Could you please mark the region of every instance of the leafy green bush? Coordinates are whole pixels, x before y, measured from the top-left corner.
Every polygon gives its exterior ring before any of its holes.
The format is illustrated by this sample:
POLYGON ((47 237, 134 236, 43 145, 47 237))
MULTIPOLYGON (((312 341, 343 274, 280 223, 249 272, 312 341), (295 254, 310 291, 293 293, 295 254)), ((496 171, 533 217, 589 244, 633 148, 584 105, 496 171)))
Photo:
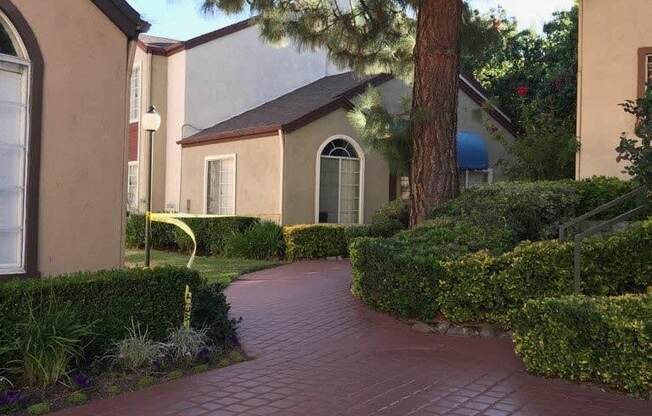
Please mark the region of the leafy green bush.
POLYGON ((67 377, 73 362, 81 358, 86 342, 90 341, 92 322, 85 322, 80 319, 75 312, 68 307, 59 305, 53 295, 45 295, 46 299, 33 298, 29 295, 26 300, 27 313, 15 325, 15 330, 12 336, 2 342, 0 349, 0 356, 16 357, 15 361, 11 362, 14 366, 11 370, 20 378, 26 381, 28 385, 43 388, 50 386, 67 377))
MULTIPOLYGON (((126 246, 129 248, 135 248, 140 249, 144 248, 145 242, 145 215, 129 213, 127 217, 126 226, 126 246)), ((152 247, 159 250, 173 250, 178 249, 176 241, 175 226, 168 224, 157 222, 152 222, 152 247)))
POLYGON ((371 223, 369 227, 370 236, 379 237, 390 237, 400 231, 409 228, 409 209, 407 201, 401 199, 397 199, 386 204, 375 212, 371 219, 371 223))
POLYGON ((541 375, 562 377, 570 380, 599 382, 650 399, 652 388, 652 295, 628 295, 619 297, 606 297, 590 298, 582 296, 571 296, 528 301, 514 320, 514 337, 516 351, 522 358, 529 371, 541 375))
POLYGON ((283 228, 283 234, 285 242, 286 252, 286 256, 290 261, 305 259, 314 259, 347 255, 347 242, 344 226, 315 224, 317 225, 302 225, 288 226, 283 228))
MULTIPOLYGON (((447 318, 454 321, 489 320, 508 326, 525 302, 531 299, 569 295, 574 291, 573 252, 573 242, 546 241, 522 243, 510 252, 494 257, 485 252, 473 253, 445 262, 446 273, 440 284, 441 295, 438 301, 442 306, 442 311, 447 318)), ((652 282, 652 263, 648 257, 652 249, 652 219, 644 222, 634 224, 625 230, 617 233, 585 239, 582 244, 582 292, 589 295, 615 295, 632 292, 643 292, 652 282)))
MULTIPOLYGON (((183 294, 187 284, 195 292, 201 292, 207 285, 198 272, 182 268, 165 267, 148 270, 142 269, 117 270, 86 273, 42 279, 14 281, 0 285, 0 333, 3 337, 14 338, 17 332, 16 322, 24 322, 30 313, 28 299, 34 299, 34 308, 41 307, 35 302, 39 299, 47 299, 42 295, 52 293, 62 307, 66 308, 83 323, 95 323, 95 337, 86 349, 86 358, 91 358, 91 354, 103 355, 113 347, 115 342, 124 338, 127 334, 127 328, 132 320, 148 328, 152 337, 157 340, 164 340, 170 327, 181 326, 183 318, 183 294)), ((215 304, 228 310, 228 305, 224 304, 215 304)), ((223 310, 215 309, 214 314, 221 314, 223 310)))
POLYGON ((282 227, 275 223, 270 221, 263 221, 252 225, 242 232, 237 232, 225 237, 224 244, 224 255, 228 257, 232 257, 264 260, 281 258, 283 256, 284 246, 282 227))
POLYGON ((565 182, 512 182, 495 184, 491 186, 472 188, 464 191, 459 197, 436 209, 431 213, 431 217, 444 216, 451 216, 457 218, 463 218, 479 226, 506 227, 513 233, 515 243, 525 240, 541 240, 557 236, 558 225, 576 216, 579 197, 574 189, 565 182))
POLYGON ((37 416, 45 414, 50 412, 51 408, 49 404, 44 402, 43 403, 39 403, 32 405, 27 408, 27 411, 28 415, 33 416, 37 416))
POLYGON ((387 312, 406 318, 433 319, 439 310, 440 282, 444 277, 444 259, 453 258, 475 250, 490 249, 499 252, 511 241, 511 234, 503 229, 490 230, 475 226, 467 222, 450 218, 439 218, 409 231, 404 231, 389 239, 377 238, 366 238, 356 239, 350 246, 351 259, 353 266, 353 293, 364 302, 381 311, 387 312))
MULTIPOLYGON (((234 233, 242 232, 258 222, 258 218, 246 217, 216 217, 214 218, 184 218, 183 220, 194 232, 197 242, 197 255, 222 255, 224 248, 224 239, 234 233)), ((185 252, 191 252, 193 247, 192 240, 184 232, 173 225, 156 222, 152 222, 152 243, 154 248, 165 250, 179 250, 185 252)), ((126 230, 126 242, 128 248, 143 248, 145 239, 145 216, 141 214, 128 214, 126 230)))
MULTIPOLYGON (((612 177, 597 176, 589 179, 585 179, 580 181, 568 181, 569 185, 575 189, 579 198, 578 206, 576 208, 577 215, 582 215, 600 206, 634 190, 640 185, 632 181, 625 181, 612 177)), ((637 201, 631 200, 626 203, 608 210, 594 219, 608 219, 632 209, 637 205, 637 201)))
POLYGON ((193 291, 191 319, 191 323, 194 328, 206 328, 206 334, 211 342, 218 344, 236 345, 237 341, 236 336, 237 321, 229 318, 229 314, 230 306, 226 299, 224 292, 225 286, 218 283, 204 285, 193 291))

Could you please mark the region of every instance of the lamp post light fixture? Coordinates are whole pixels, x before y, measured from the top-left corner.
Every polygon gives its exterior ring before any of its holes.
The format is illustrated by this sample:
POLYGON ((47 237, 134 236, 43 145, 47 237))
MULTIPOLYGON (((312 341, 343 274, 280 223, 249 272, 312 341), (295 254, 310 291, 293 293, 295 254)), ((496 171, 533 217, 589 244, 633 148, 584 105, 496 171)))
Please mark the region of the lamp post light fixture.
POLYGON ((143 115, 141 120, 143 128, 148 132, 148 145, 149 149, 147 171, 148 169, 148 184, 147 199, 146 203, 147 207, 145 222, 145 267, 150 268, 151 246, 151 220, 150 216, 152 209, 152 164, 154 147, 153 144, 153 138, 154 134, 159 128, 161 124, 161 117, 154 106, 150 106, 149 110, 143 115))

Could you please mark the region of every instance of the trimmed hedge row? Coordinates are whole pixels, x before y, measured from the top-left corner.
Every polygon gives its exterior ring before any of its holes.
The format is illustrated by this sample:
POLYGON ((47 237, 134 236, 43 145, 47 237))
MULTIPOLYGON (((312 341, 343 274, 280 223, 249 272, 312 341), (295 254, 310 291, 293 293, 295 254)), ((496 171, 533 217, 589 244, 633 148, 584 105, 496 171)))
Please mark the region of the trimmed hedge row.
POLYGON ((118 270, 76 274, 50 278, 13 281, 0 285, 0 338, 11 337, 18 321, 22 323, 29 311, 29 303, 35 308, 53 298, 58 306, 67 308, 76 315, 81 322, 94 323, 93 330, 95 334, 87 350, 89 359, 93 354, 102 355, 112 348, 115 342, 125 337, 132 319, 147 328, 154 339, 164 340, 169 329, 182 325, 185 286, 189 285, 194 295, 193 325, 200 327, 208 325, 216 339, 224 340, 233 339, 235 329, 228 318, 229 307, 220 287, 207 285, 198 272, 182 268, 163 267, 149 270, 143 269, 118 270), (209 303, 210 311, 206 310, 209 303))
MULTIPOLYGON (((260 221, 252 217, 219 217, 217 218, 184 218, 183 220, 194 232, 197 242, 197 255, 222 255, 224 250, 225 239, 234 233, 241 233, 260 221)), ((164 250, 179 250, 185 252, 192 252, 192 241, 183 231, 172 225, 162 223, 152 222, 152 242, 154 248, 164 250)), ((126 245, 131 248, 143 248, 145 239, 145 216, 141 214, 128 214, 126 230, 126 245)))
POLYGON ((652 295, 628 295, 619 297, 606 297, 590 298, 582 296, 572 296, 528 301, 515 319, 513 336, 516 351, 522 358, 529 371, 540 375, 560 377, 578 381, 595 381, 647 398, 652 397, 652 295))
POLYGON ((285 248, 286 258, 291 261, 306 259, 324 258, 347 255, 347 240, 345 231, 346 227, 335 225, 296 225, 294 226, 288 226, 283 228, 283 235, 285 242, 285 248))
MULTIPOLYGON (((450 224, 441 224, 442 230, 434 227, 431 235, 424 242, 408 239, 358 239, 350 246, 353 269, 353 289, 355 294, 366 303, 381 310, 404 318, 433 319, 439 311, 449 320, 458 322, 491 321, 509 327, 514 313, 529 299, 572 294, 573 288, 572 244, 555 241, 525 242, 510 252, 498 256, 497 243, 509 235, 485 234, 458 226, 456 232, 450 224)), ((652 250, 652 219, 633 225, 622 232, 606 236, 598 236, 584 241, 582 270, 584 293, 594 295, 616 295, 625 292, 641 292, 652 283, 652 264, 649 260, 649 254, 652 250)), ((405 234, 422 232, 417 229, 405 234)))

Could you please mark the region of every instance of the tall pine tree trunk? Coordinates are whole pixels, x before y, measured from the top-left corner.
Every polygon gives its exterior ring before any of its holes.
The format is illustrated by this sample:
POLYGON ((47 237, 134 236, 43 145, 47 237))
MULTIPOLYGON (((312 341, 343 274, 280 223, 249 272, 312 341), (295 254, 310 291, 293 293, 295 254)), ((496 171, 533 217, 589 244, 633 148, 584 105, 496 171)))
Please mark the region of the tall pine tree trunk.
POLYGON ((459 192, 459 181, 456 146, 461 14, 462 8, 462 0, 422 0, 418 11, 417 34, 415 52, 415 70, 413 100, 413 110, 425 113, 425 118, 413 123, 413 153, 410 182, 411 192, 410 204, 411 224, 416 225, 425 219, 430 209, 457 196, 459 192))

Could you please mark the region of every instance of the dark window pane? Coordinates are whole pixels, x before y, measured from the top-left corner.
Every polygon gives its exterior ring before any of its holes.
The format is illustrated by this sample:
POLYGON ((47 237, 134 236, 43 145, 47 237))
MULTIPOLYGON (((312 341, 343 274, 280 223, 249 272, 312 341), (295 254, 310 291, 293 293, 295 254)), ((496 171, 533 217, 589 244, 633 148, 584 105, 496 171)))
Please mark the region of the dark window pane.
POLYGON ((0 25, 0 53, 15 56, 17 56, 17 54, 9 36, 6 32, 4 28, 0 25))

